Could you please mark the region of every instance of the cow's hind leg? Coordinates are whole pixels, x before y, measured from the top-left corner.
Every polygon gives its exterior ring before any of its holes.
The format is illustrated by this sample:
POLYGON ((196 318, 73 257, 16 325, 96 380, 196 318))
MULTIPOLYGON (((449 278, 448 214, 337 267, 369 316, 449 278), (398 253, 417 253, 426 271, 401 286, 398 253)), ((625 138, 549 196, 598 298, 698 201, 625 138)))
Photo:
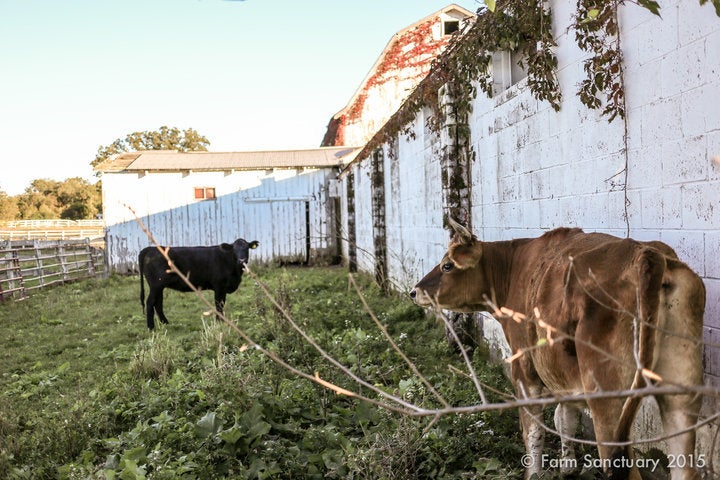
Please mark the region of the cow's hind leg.
POLYGON ((700 479, 699 474, 695 467, 700 459, 695 456, 695 430, 691 428, 698 421, 698 412, 700 405, 701 397, 692 395, 678 395, 674 396, 665 396, 657 398, 661 413, 663 427, 665 435, 671 435, 676 432, 689 430, 682 434, 667 439, 667 454, 671 464, 671 480, 690 479, 700 479))
MULTIPOLYGON (((654 366, 654 370, 667 384, 695 386, 703 384, 702 357, 702 323, 705 300, 705 291, 701 280, 686 268, 675 268, 666 273, 663 285, 664 307, 661 318, 661 328, 658 332, 657 340, 660 353, 654 366)), ((699 458, 695 456, 695 431, 692 427, 698 420, 702 400, 700 396, 692 394, 656 397, 660 410, 665 435, 668 436, 681 431, 685 433, 667 439, 667 455, 675 468, 671 468, 671 476, 672 480, 700 478, 696 468, 699 458)))
POLYGON ((149 330, 153 330, 155 326, 154 322, 155 308, 156 301, 157 297, 157 293, 154 289, 150 288, 146 301, 145 310, 146 318, 147 322, 147 326, 149 330))
POLYGON ((616 480, 620 479, 641 480, 640 473, 635 465, 633 451, 631 446, 624 447, 609 445, 609 443, 627 442, 629 438, 629 432, 618 432, 618 419, 622 417, 624 399, 597 399, 587 401, 592 416, 596 439, 598 443, 598 451, 602 467, 605 472, 611 479, 616 480))
POLYGON ((159 319, 164 323, 168 323, 167 319, 163 311, 163 289, 158 289, 150 288, 146 303, 146 316, 148 329, 153 330, 155 326, 154 319, 155 312, 157 312, 159 319))
POLYGON ((570 439, 576 436, 581 413, 579 409, 574 405, 567 403, 560 403, 556 408, 554 415, 554 420, 556 431, 560 434, 561 447, 560 469, 563 474, 569 474, 578 470, 579 468, 573 443, 570 439))
MULTIPOLYGON (((698 420, 702 400, 701 396, 694 394, 672 395, 656 397, 660 410, 665 435, 668 436, 681 431, 687 432, 667 439, 667 453, 676 468, 671 468, 671 476, 672 480, 700 478, 695 467, 698 459, 695 455, 695 431, 692 427, 698 420)), ((699 340, 699 328, 688 325, 677 325, 667 324, 665 334, 661 334, 660 345, 662 353, 655 366, 655 372, 669 385, 702 385, 703 381, 701 344, 692 340, 693 335, 699 340), (678 327, 684 328, 682 332, 671 332, 678 327)))
MULTIPOLYGON (((660 396, 656 397, 660 410, 663 425, 664 435, 669 436, 679 432, 685 433, 667 438, 667 452, 671 465, 671 476, 672 480, 700 478, 696 468, 701 457, 695 457, 695 441, 696 433, 693 427, 698 420, 702 399, 700 395, 693 394, 660 396)), ((701 354, 701 346, 686 338, 680 337, 673 337, 669 335, 661 340, 665 355, 658 360, 655 371, 661 378, 669 384, 682 385, 702 385, 703 378, 701 354)))
POLYGON ((161 322, 165 324, 169 323, 167 318, 165 314, 164 315, 163 302, 164 298, 162 289, 158 294, 155 305, 155 309, 161 322))

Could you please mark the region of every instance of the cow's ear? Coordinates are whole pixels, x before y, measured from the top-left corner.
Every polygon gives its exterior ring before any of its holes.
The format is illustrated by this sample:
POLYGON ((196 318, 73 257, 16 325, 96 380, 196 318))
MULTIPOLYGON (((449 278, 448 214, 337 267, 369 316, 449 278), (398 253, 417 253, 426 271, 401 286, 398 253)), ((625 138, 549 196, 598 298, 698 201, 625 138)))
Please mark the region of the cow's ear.
POLYGON ((250 241, 249 248, 251 249, 255 249, 259 246, 259 242, 256 240, 251 242, 250 241))
POLYGON ((470 244, 476 241, 477 239, 470 230, 456 221, 452 217, 448 217, 447 220, 448 225, 452 228, 453 232, 451 242, 454 244, 470 244))
POLYGON ((458 269, 468 269, 477 266, 482 256, 482 246, 481 242, 475 241, 467 243, 455 243, 451 245, 448 252, 448 256, 456 266, 458 269))

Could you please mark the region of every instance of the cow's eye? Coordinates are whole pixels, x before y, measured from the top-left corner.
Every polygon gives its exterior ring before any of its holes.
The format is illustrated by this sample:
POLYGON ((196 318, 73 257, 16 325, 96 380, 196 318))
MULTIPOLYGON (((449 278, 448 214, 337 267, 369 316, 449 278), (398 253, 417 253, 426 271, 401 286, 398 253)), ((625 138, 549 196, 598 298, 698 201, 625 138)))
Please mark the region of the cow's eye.
POLYGON ((448 262, 444 264, 441 267, 442 272, 447 273, 454 269, 454 265, 452 262, 448 262))

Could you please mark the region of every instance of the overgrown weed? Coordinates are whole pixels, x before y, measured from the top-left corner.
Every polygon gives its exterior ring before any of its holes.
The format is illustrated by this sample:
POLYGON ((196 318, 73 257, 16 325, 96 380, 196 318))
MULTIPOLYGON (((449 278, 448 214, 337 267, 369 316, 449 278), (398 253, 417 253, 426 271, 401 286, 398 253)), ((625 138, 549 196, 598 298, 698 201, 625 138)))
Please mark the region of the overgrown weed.
POLYGON ((150 337, 139 341, 135 352, 130 362, 129 369, 130 373, 137 379, 149 378, 150 379, 164 379, 172 372, 175 360, 178 356, 178 350, 175 344, 168 339, 167 330, 160 332, 154 331, 150 337))
MULTIPOLYGON (((320 478, 355 479, 434 478, 481 478, 480 471, 522 476, 519 461, 522 450, 515 412, 447 417, 427 429, 430 419, 404 417, 339 395, 287 372, 240 338, 224 323, 201 315, 208 308, 190 294, 169 293, 165 305, 170 323, 149 334, 137 298, 138 278, 113 277, 105 283, 64 285, 21 303, 0 305, 0 334, 11 340, 0 358, 0 478, 201 478, 320 478), (48 321, 41 326, 18 316, 39 313, 48 321), (69 294, 72 308, 61 305, 69 294)), ((258 268, 256 274, 277 297, 282 309, 274 308, 249 278, 225 305, 232 321, 255 341, 307 373, 320 372, 327 380, 350 389, 358 387, 326 361, 291 328, 284 317, 287 312, 320 345, 357 374, 406 399, 432 406, 435 400, 427 394, 378 331, 356 294, 348 289, 347 275, 341 268, 258 268)), ((463 369, 462 361, 449 350, 441 328, 408 300, 382 294, 369 277, 359 275, 355 278, 372 308, 389 333, 451 404, 476 403, 477 393, 469 380, 448 367, 463 369)), ((479 350, 473 360, 482 380, 509 392, 509 384, 498 367, 489 366, 479 350)))

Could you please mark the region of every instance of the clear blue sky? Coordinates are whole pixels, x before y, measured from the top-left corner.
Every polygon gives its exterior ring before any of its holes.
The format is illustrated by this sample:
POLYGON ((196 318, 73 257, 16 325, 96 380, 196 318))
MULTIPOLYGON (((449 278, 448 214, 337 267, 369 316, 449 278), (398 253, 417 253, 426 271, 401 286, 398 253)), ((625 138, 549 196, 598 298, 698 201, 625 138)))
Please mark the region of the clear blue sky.
POLYGON ((210 150, 223 151, 310 148, 320 145, 329 118, 343 108, 393 34, 403 28, 453 2, 474 12, 480 4, 477 0, 450 1, 428 0, 238 0, 0 0, 0 189, 11 195, 22 193, 35 178, 63 179, 78 176, 95 181, 90 165, 98 149, 134 131, 155 130, 161 126, 193 128, 211 140, 210 150))

